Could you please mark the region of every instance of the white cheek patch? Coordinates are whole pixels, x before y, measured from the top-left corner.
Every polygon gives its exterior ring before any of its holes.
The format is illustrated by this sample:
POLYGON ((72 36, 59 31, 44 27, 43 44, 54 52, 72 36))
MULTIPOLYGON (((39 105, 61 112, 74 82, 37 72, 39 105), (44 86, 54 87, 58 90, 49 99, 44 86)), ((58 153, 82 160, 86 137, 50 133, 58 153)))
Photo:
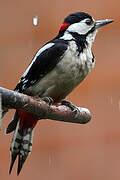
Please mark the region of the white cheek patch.
POLYGON ((75 23, 69 26, 68 29, 69 32, 75 32, 81 35, 83 35, 87 33, 92 29, 94 25, 92 25, 90 26, 85 23, 85 21, 86 19, 83 20, 77 23, 75 23))

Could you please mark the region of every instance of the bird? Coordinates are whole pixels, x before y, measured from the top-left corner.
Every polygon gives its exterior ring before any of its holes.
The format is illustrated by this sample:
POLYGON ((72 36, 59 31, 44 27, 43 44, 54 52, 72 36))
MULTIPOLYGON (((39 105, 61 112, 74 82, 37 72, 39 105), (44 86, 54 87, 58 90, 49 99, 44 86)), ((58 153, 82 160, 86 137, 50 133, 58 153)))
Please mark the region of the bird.
MULTIPOLYGON (((37 52, 26 70, 19 81, 14 91, 25 94, 29 95, 36 98, 41 98, 47 102, 55 104, 60 102, 64 104, 69 106, 73 111, 77 108, 69 102, 64 100, 68 94, 70 94, 85 78, 88 74, 93 68, 95 64, 95 59, 94 55, 92 51, 92 45, 93 43, 99 28, 110 23, 114 21, 113 19, 95 20, 92 16, 87 13, 83 12, 75 12, 67 16, 59 28, 57 36, 50 41, 43 45, 37 52)), ((17 176, 20 173, 24 163, 32 150, 32 144, 34 129, 38 121, 37 117, 31 113, 19 109, 15 112, 13 120, 9 124, 6 130, 6 134, 8 134, 14 131, 14 132, 10 148, 10 156, 11 160, 9 172, 11 175, 12 168, 17 157, 18 161, 17 176)))

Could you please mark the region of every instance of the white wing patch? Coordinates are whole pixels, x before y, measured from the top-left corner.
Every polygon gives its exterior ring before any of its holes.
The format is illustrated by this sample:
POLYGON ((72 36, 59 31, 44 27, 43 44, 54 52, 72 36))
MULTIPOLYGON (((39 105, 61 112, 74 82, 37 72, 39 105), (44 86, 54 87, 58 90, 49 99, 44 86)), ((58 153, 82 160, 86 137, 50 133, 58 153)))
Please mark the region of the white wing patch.
POLYGON ((55 44, 53 43, 49 43, 47 44, 40 49, 36 54, 31 63, 27 69, 24 73, 22 77, 22 79, 23 77, 22 81, 26 80, 24 78, 26 76, 30 69, 33 64, 37 58, 42 52, 51 47, 55 44))

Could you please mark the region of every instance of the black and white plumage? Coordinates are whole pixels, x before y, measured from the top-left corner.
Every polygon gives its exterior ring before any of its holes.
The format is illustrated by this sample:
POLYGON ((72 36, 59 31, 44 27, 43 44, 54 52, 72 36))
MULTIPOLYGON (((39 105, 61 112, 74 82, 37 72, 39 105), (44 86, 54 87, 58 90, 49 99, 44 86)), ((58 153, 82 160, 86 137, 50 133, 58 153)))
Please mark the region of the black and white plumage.
MULTIPOLYGON (((95 63, 95 59, 93 54, 91 50, 93 41, 94 41, 98 28, 113 21, 114 20, 108 20, 95 21, 89 14, 82 12, 78 12, 69 15, 64 21, 60 28, 58 35, 54 39, 47 43, 37 52, 29 66, 16 86, 15 91, 21 92, 35 97, 50 97, 53 99, 54 103, 59 102, 67 96, 76 86, 80 84, 87 75, 92 69, 95 63)), ((12 122, 8 125, 7 132, 8 133, 15 131, 11 145, 11 161, 10 172, 17 156, 19 157, 18 166, 18 175, 20 171, 24 162, 29 154, 31 150, 32 139, 31 136, 35 121, 35 117, 29 113, 21 112, 17 111, 12 122), (31 122, 28 126, 28 121, 31 122)))

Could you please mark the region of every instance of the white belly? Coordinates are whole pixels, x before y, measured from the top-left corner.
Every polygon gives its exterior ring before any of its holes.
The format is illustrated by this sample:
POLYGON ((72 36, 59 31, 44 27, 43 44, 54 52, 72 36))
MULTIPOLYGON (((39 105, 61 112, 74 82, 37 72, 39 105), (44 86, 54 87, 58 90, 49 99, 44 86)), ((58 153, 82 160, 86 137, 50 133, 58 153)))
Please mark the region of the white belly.
POLYGON ((87 75, 90 70, 91 72, 92 66, 92 57, 91 55, 91 59, 86 56, 86 52, 83 52, 79 57, 77 52, 76 54, 76 46, 74 42, 73 44, 71 44, 64 57, 51 72, 50 72, 32 87, 28 88, 27 91, 28 92, 29 92, 35 96, 46 97, 51 97, 57 102, 61 101, 60 100, 65 98, 77 85, 81 83, 81 82, 87 75))

